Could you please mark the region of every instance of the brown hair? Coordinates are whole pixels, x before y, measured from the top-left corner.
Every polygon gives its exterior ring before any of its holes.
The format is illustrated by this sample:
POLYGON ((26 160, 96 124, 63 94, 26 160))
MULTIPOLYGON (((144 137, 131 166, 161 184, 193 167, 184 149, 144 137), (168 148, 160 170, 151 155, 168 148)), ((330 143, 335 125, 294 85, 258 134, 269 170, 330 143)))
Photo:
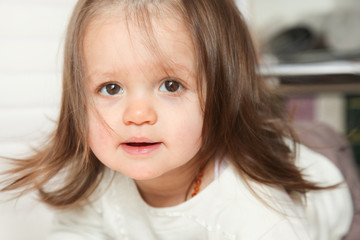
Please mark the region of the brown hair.
POLYGON ((68 207, 75 206, 87 199, 94 191, 103 177, 105 167, 93 154, 87 143, 87 100, 84 83, 84 66, 82 58, 82 45, 84 32, 91 19, 109 10, 111 6, 122 4, 124 11, 130 11, 130 7, 139 14, 150 13, 149 6, 157 6, 160 12, 162 4, 170 3, 171 8, 182 16, 194 42, 200 91, 206 91, 204 102, 203 144, 196 157, 199 165, 205 165, 217 154, 226 155, 236 167, 241 175, 261 183, 274 186, 280 186, 290 193, 296 192, 303 193, 312 189, 320 189, 315 184, 305 181, 293 162, 294 153, 284 141, 284 137, 294 140, 291 128, 284 117, 283 109, 278 100, 267 88, 265 83, 257 73, 257 55, 245 23, 233 0, 176 0, 172 1, 150 0, 79 0, 75 8, 68 29, 65 48, 63 80, 62 106, 57 128, 44 148, 28 159, 13 161, 17 165, 6 173, 11 177, 2 191, 21 189, 25 192, 31 190, 38 190, 42 201, 56 207, 68 207), (47 187, 59 176, 62 180, 58 188, 47 187), (203 87, 200 79, 206 79, 203 87))

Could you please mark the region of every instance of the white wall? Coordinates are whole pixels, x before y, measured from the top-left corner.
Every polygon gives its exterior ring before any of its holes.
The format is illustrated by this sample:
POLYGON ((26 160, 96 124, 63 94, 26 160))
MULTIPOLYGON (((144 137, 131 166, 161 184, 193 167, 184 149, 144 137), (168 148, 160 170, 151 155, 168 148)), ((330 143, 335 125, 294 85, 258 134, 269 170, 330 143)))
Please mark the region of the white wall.
POLYGON ((250 0, 235 0, 235 2, 242 13, 244 15, 245 19, 248 19, 249 15, 249 1, 252 1, 250 0))
MULTIPOLYGON (((67 21, 76 0, 0 0, 0 155, 12 157, 21 156, 29 152, 29 148, 38 144, 54 126, 52 120, 56 120, 59 106, 61 89, 61 61, 62 51, 61 46, 64 36, 67 21)), ((35 201, 35 195, 26 196, 18 201, 4 202, 10 195, 0 194, 0 240, 43 239, 50 224, 51 212, 35 201)), ((0 172, 5 169, 5 161, 0 159, 0 172)))

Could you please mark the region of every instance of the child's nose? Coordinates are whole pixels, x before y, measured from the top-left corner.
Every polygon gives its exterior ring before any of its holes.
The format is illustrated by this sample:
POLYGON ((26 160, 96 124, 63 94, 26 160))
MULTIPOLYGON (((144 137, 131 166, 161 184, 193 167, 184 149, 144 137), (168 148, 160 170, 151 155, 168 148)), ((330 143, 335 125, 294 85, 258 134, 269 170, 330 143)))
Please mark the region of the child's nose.
POLYGON ((123 118, 123 122, 127 125, 132 125, 130 124, 139 125, 147 124, 151 125, 155 124, 157 121, 157 114, 154 108, 150 102, 144 99, 140 100, 138 100, 130 102, 124 112, 123 118))

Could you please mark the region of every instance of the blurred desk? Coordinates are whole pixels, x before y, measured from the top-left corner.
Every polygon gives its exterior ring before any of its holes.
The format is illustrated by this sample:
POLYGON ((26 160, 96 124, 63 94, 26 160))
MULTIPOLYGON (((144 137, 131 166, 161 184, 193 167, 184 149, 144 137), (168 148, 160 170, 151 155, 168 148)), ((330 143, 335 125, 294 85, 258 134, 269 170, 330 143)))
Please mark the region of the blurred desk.
POLYGON ((275 81, 277 84, 276 90, 286 94, 305 94, 327 92, 339 92, 351 94, 360 93, 360 61, 330 61, 329 62, 311 63, 299 63, 283 64, 261 65, 259 70, 261 75, 267 79, 275 81))
POLYGON ((355 94, 360 94, 360 81, 359 83, 353 84, 325 84, 327 85, 319 84, 307 84, 303 85, 287 84, 280 84, 276 90, 278 92, 281 94, 286 95, 305 95, 309 94, 326 93, 334 93, 355 94))

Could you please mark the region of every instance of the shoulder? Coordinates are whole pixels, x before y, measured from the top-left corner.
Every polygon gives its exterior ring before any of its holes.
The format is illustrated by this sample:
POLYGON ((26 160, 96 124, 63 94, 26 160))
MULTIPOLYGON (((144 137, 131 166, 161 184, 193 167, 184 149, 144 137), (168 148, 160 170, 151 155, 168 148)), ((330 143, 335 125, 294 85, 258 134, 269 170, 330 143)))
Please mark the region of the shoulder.
POLYGON ((113 218, 114 207, 112 201, 117 197, 116 193, 118 187, 126 182, 126 178, 117 174, 110 170, 106 170, 104 177, 96 190, 84 204, 70 209, 63 209, 55 210, 52 229, 47 239, 51 240, 66 239, 76 240, 85 239, 113 239, 115 233, 112 226, 109 222, 111 222, 109 218, 113 218))
MULTIPOLYGON (((218 180, 220 187, 217 198, 223 198, 220 210, 216 213, 217 219, 224 225, 224 229, 237 235, 245 239, 318 239, 339 239, 347 232, 352 214, 350 194, 346 185, 341 185, 334 189, 319 191, 313 191, 306 194, 307 200, 305 205, 293 201, 281 187, 273 187, 258 183, 249 179, 245 179, 239 175, 234 167, 230 165, 218 180)), ((307 180, 319 183, 320 185, 327 186, 341 183, 343 178, 339 170, 326 158, 299 144, 297 156, 296 164, 301 170, 307 180)))
POLYGON ((329 159, 322 155, 314 151, 303 145, 299 144, 297 146, 296 159, 295 163, 297 167, 301 170, 306 180, 314 182, 319 184, 322 186, 328 186, 338 184, 343 182, 344 178, 340 171, 329 159))
POLYGON ((328 159, 324 156, 311 150, 303 145, 299 145, 298 150, 298 155, 296 163, 302 172, 306 180, 317 183, 318 185, 326 187, 333 186, 333 188, 315 191, 311 191, 306 194, 305 214, 308 222, 317 226, 316 230, 310 226, 309 229, 318 234, 318 239, 339 239, 348 232, 352 219, 353 213, 351 193, 349 189, 340 170, 328 159))
POLYGON ((213 189, 213 196, 205 196, 209 199, 213 198, 204 208, 209 222, 213 221, 217 223, 223 231, 240 239, 310 239, 307 235, 305 226, 297 211, 297 207, 283 189, 267 186, 241 177, 231 163, 215 182, 219 186, 213 189), (212 211, 205 210, 211 208, 212 211))
POLYGON ((104 239, 108 239, 108 232, 103 231, 102 216, 102 209, 98 201, 91 203, 71 209, 59 209, 54 212, 54 218, 52 224, 51 230, 49 234, 46 239, 49 240, 67 239, 72 240, 80 240, 87 239, 91 240, 104 239))

